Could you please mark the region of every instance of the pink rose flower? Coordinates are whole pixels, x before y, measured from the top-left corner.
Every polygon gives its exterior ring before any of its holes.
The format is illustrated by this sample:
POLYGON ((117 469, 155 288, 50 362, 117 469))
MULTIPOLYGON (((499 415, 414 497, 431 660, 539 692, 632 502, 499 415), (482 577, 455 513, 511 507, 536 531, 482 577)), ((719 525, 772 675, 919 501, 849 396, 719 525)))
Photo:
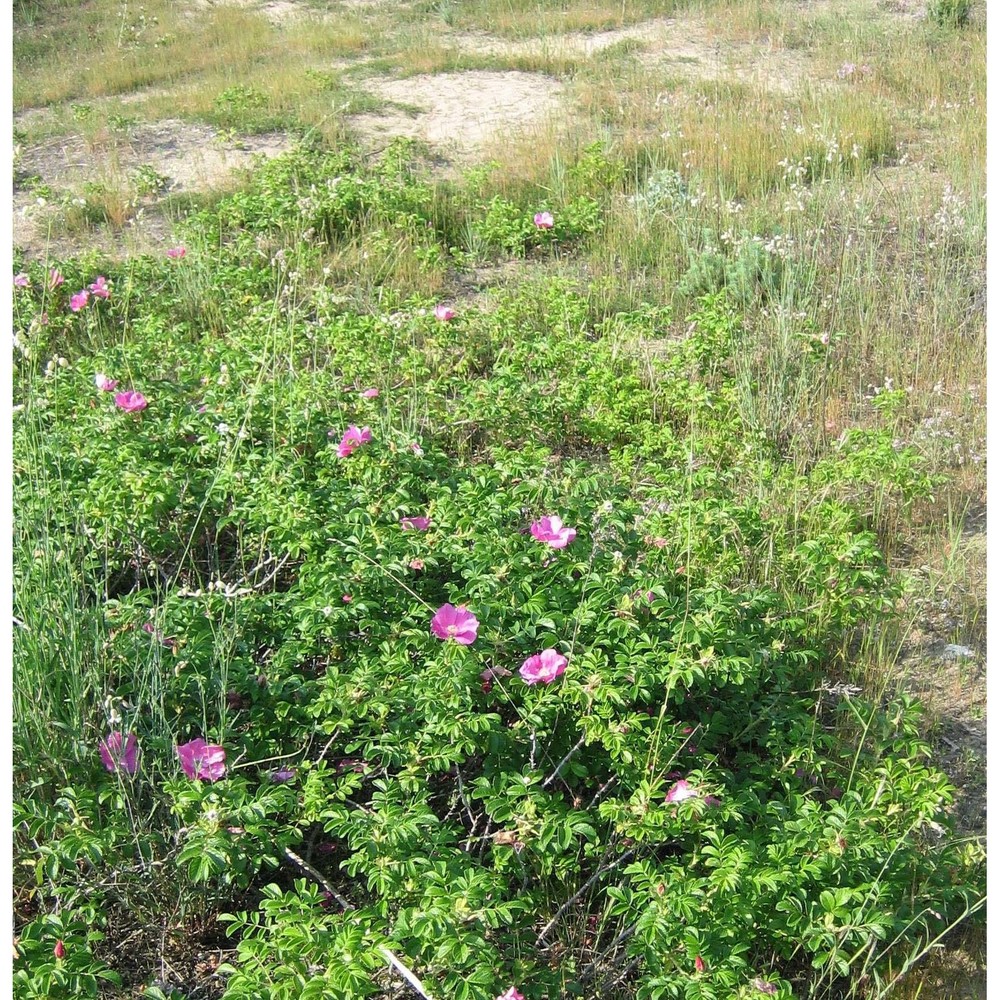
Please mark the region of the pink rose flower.
POLYGON ((433 616, 431 624, 431 631, 438 638, 444 641, 450 640, 463 645, 470 645, 476 640, 479 622, 474 615, 463 606, 455 607, 450 604, 444 604, 433 616))
POLYGON ((118 384, 118 380, 112 379, 103 373, 97 373, 94 380, 97 387, 100 391, 110 392, 117 388, 118 384))
POLYGON ((182 246, 179 246, 168 249, 166 252, 166 256, 171 259, 180 259, 186 256, 186 248, 182 246))
POLYGON ((183 745, 176 746, 176 752, 180 760, 182 768, 186 776, 191 779, 214 781, 223 777, 226 770, 225 764, 226 752, 222 746, 207 744, 204 739, 198 738, 183 745))
POLYGON ((13 282, 16 287, 25 288, 30 286, 30 280, 28 274, 24 272, 21 272, 14 277, 13 282))
POLYGON ((668 791, 665 799, 666 803, 675 803, 694 798, 701 798, 707 806, 721 806, 721 800, 714 796, 704 794, 691 786, 685 779, 676 782, 668 791))
POLYGON ((55 289, 63 284, 65 279, 59 270, 54 268, 49 271, 48 285, 49 289, 54 291, 55 289))
POLYGON ((140 411, 146 408, 149 403, 142 393, 132 390, 124 392, 117 393, 114 398, 117 406, 125 411, 130 413, 140 411))
POLYGON ((537 228, 547 230, 553 228, 554 222, 553 216, 549 212, 545 211, 534 214, 534 223, 537 228))
POLYGON ((138 749, 137 738, 134 733, 129 733, 125 738, 120 731, 112 731, 106 738, 100 741, 99 752, 102 761, 106 769, 112 773, 120 769, 131 775, 135 775, 137 768, 137 757, 138 749))
POLYGON ((356 425, 351 425, 344 434, 338 446, 337 453, 338 457, 345 458, 350 456, 356 448, 368 443, 372 440, 372 434, 370 428, 366 426, 360 430, 356 425))
POLYGON ((576 538, 576 529, 567 527, 563 523, 560 517, 553 515, 543 517, 531 525, 530 530, 532 535, 536 540, 547 544, 553 548, 564 548, 576 538))
POLYGON ((562 674, 565 670, 567 665, 567 659, 554 648, 549 648, 526 659, 520 668, 519 672, 521 677, 526 684, 533 685, 539 683, 549 684, 562 674))
POLYGON ((425 516, 418 516, 414 517, 405 517, 401 518, 400 523, 402 529, 406 530, 427 531, 430 525, 430 518, 425 516))
POLYGON ((496 1000, 524 1000, 523 995, 512 985, 507 991, 496 998, 496 1000))
POLYGON ((71 310, 75 313, 81 311, 87 304, 89 300, 89 294, 86 290, 83 290, 71 296, 69 305, 71 310))
POLYGON ((104 276, 98 276, 94 282, 89 287, 90 292, 96 297, 106 300, 110 297, 111 291, 104 276))
POLYGON ((435 306, 434 313, 435 317, 440 321, 451 321, 457 314, 455 309, 442 303, 435 306))
POLYGON ((371 387, 360 393, 363 398, 374 398, 378 397, 380 393, 379 389, 375 387, 371 387))
POLYGON ((674 803, 683 801, 690 798, 695 798, 699 797, 699 793, 689 785, 687 781, 682 779, 674 784, 668 791, 666 795, 665 801, 669 803, 674 803))

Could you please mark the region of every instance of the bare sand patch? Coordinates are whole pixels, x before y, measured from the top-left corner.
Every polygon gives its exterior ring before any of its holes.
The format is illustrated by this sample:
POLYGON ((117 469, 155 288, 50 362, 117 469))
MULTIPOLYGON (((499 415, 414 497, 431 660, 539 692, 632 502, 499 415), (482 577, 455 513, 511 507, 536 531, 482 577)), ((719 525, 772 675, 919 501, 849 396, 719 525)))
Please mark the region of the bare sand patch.
POLYGON ((452 33, 446 38, 461 51, 473 54, 515 58, 519 57, 574 56, 589 59, 620 43, 636 42, 634 56, 640 64, 651 70, 667 70, 678 75, 699 79, 730 77, 784 92, 795 90, 807 75, 806 57, 800 52, 772 46, 768 40, 753 43, 725 41, 714 36, 702 19, 694 16, 681 18, 659 18, 626 27, 593 33, 572 32, 535 39, 513 41, 482 33, 452 33))
MULTIPOLYGON (((417 115, 395 108, 353 116, 352 123, 368 141, 381 141, 399 135, 421 139, 461 157, 501 135, 533 129, 556 114, 571 115, 564 102, 566 88, 558 81, 545 75, 518 71, 467 71, 423 75, 401 80, 367 80, 364 85, 373 93, 389 101, 419 108, 417 115)), ((809 75, 804 53, 773 47, 768 43, 724 43, 714 38, 704 22, 696 18, 662 18, 619 29, 594 33, 575 32, 538 39, 511 41, 480 32, 443 32, 441 39, 466 54, 504 58, 568 55, 591 59, 620 42, 638 42, 635 57, 649 70, 662 73, 664 78, 711 79, 731 78, 781 92, 794 92, 809 75)))
POLYGON ((88 141, 79 135, 50 140, 27 148, 22 153, 18 168, 21 173, 37 176, 52 188, 72 191, 87 183, 126 182, 130 171, 146 164, 167 179, 167 188, 172 191, 189 191, 210 189, 236 170, 249 167, 257 156, 274 156, 292 147, 289 138, 281 132, 226 140, 212 127, 167 119, 154 124, 134 126, 126 137, 99 137, 88 141))
POLYGON ((293 18, 304 16, 323 17, 324 13, 308 5, 290 0, 225 0, 221 3, 216 0, 191 0, 190 5, 194 10, 205 10, 217 7, 231 6, 255 11, 264 15, 272 24, 279 25, 293 18))
POLYGON ((39 143, 24 150, 18 167, 22 172, 40 177, 44 183, 54 188, 73 191, 88 183, 107 183, 114 180, 126 180, 131 170, 146 164, 167 178, 170 191, 208 190, 238 169, 249 167, 257 156, 274 156, 290 148, 291 142, 284 133, 274 133, 235 140, 225 139, 211 127, 172 120, 134 126, 126 137, 87 141, 81 136, 71 136, 39 143))
POLYGON ((141 211, 119 231, 106 226, 96 226, 84 232, 66 234, 58 225, 59 207, 51 206, 39 207, 34 197, 19 192, 13 198, 12 229, 12 245, 21 249, 27 259, 63 259, 96 250, 113 259, 121 259, 145 253, 163 252, 163 248, 170 245, 172 222, 159 213, 141 211))
POLYGON ((489 72, 472 71, 418 76, 400 80, 366 80, 367 88, 383 99, 421 109, 415 116, 398 109, 352 116, 351 123, 370 139, 400 135, 417 138, 460 155, 465 154, 500 134, 530 131, 561 110, 562 84, 544 75, 521 72, 489 72))
POLYGON ((659 18, 622 28, 595 32, 574 31, 537 38, 518 40, 505 39, 485 32, 452 32, 446 38, 464 52, 483 55, 516 56, 566 55, 590 57, 618 43, 628 41, 638 41, 644 46, 657 46, 663 35, 671 30, 676 24, 676 18, 659 18))
MULTIPOLYGON (((40 142, 23 150, 17 166, 19 176, 35 176, 56 195, 43 205, 32 191, 15 191, 13 203, 13 242, 32 255, 43 255, 48 246, 53 254, 75 245, 74 238, 59 238, 54 245, 49 232, 59 229, 52 224, 59 209, 53 202, 65 195, 81 196, 91 184, 126 193, 134 189, 133 174, 141 166, 147 166, 166 179, 165 191, 181 193, 212 190, 227 185, 236 171, 250 167, 258 156, 272 157, 291 148, 291 139, 281 132, 235 140, 224 138, 211 127, 166 119, 157 123, 133 126, 127 137, 106 136, 88 140, 76 135, 40 142)), ((144 214, 129 232, 107 233, 87 239, 87 246, 99 245, 108 250, 122 247, 130 239, 144 240, 144 232, 159 240, 170 227, 156 212, 155 199, 146 199, 144 214)))
POLYGON ((397 0, 341 0, 327 3, 325 9, 297 0, 191 0, 194 7, 201 9, 222 6, 235 6, 260 12, 274 24, 279 25, 296 17, 329 18, 336 15, 339 10, 351 11, 393 6, 404 6, 397 0))

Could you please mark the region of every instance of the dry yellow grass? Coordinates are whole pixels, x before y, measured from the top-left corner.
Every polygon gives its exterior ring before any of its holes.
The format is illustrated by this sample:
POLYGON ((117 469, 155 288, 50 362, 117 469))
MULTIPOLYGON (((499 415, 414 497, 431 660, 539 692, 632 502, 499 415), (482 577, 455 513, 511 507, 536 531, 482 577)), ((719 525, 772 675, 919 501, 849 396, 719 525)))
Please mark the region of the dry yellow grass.
MULTIPOLYGON (((100 0, 89 9, 87 20, 94 23, 94 31, 80 33, 69 16, 51 26, 50 45, 36 46, 20 57, 14 87, 15 111, 70 100, 131 93, 144 88, 176 86, 203 75, 227 74, 264 79, 282 65, 355 55, 368 49, 377 35, 360 18, 347 16, 329 20, 316 18, 297 21, 279 33, 263 14, 239 7, 221 6, 198 12, 186 12, 180 5, 154 0, 147 4, 139 34, 129 30, 106 30, 119 6, 100 0), (71 47, 59 46, 58 37, 70 31, 82 39, 71 47)), ((15 59, 19 49, 15 33, 15 59)))

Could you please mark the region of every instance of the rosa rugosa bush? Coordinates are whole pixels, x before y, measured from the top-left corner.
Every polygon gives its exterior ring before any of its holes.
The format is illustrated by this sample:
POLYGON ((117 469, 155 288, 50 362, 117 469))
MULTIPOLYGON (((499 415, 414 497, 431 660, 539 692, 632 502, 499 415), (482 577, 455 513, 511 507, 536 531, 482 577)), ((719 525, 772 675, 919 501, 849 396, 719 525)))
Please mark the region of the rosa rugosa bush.
MULTIPOLYGON (((871 698, 837 682, 833 667, 855 633, 887 619, 899 591, 876 535, 891 497, 918 498, 930 487, 913 452, 887 453, 878 435, 847 443, 804 475, 742 418, 733 356, 744 330, 723 295, 704 298, 679 339, 663 306, 598 318, 564 280, 528 285, 499 297, 491 311, 464 305, 442 322, 430 294, 364 313, 307 275, 321 275, 323 247, 346 248, 361 225, 397 226, 444 254, 449 222, 395 148, 381 165, 362 170, 351 155, 294 153, 263 166, 246 189, 184 224, 183 255, 138 258, 116 268, 83 259, 62 264, 63 285, 29 264, 16 293, 15 451, 15 841, 20 980, 46 989, 70 968, 87 990, 117 957, 98 930, 127 914, 139 937, 162 939, 161 913, 182 911, 230 936, 217 984, 225 997, 384 996, 389 968, 404 968, 433 996, 711 998, 813 995, 871 975, 979 906, 980 854, 945 836, 952 788, 929 763, 911 701, 871 698), (100 275, 113 291, 73 311, 64 287, 87 288, 100 275)), ((531 207, 483 201, 479 235, 511 254, 543 239, 581 239, 597 228, 597 208, 581 200, 552 207, 553 229, 536 228, 531 207)))

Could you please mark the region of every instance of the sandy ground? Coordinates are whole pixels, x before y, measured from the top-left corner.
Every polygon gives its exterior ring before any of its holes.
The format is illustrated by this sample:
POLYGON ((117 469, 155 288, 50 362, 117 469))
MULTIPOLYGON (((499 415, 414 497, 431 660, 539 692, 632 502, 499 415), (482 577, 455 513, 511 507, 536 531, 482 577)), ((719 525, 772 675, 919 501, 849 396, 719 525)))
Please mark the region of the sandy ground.
POLYGON ((562 110, 563 86, 556 81, 540 74, 517 72, 481 72, 477 71, 417 76, 400 80, 366 80, 366 87, 383 99, 421 109, 415 116, 396 110, 352 116, 352 124, 370 136, 390 137, 400 135, 422 139, 447 151, 471 152, 501 132, 529 131, 549 115, 562 110))
POLYGON ((793 92, 807 75, 806 58, 800 52, 772 47, 768 42, 719 45, 702 19, 692 15, 681 18, 659 18, 622 28, 593 33, 573 32, 542 39, 511 41, 484 33, 452 33, 443 35, 442 40, 455 45, 460 51, 482 55, 517 56, 572 56, 590 59, 621 43, 636 42, 634 57, 645 67, 673 75, 702 79, 729 77, 783 92, 793 92))
POLYGON ((23 151, 16 165, 18 177, 37 177, 57 195, 41 204, 29 185, 16 186, 13 199, 13 242, 31 256, 59 255, 96 245, 115 255, 134 252, 169 239, 169 223, 155 211, 156 198, 138 199, 132 213, 139 215, 118 234, 99 229, 77 236, 60 234, 56 219, 60 211, 59 196, 81 196, 91 184, 127 194, 134 189, 135 170, 146 165, 165 178, 165 193, 209 191, 226 184, 236 171, 250 166, 258 156, 274 156, 290 148, 288 137, 280 133, 234 139, 223 138, 211 127, 166 119, 152 124, 134 126, 127 137, 116 139, 109 137, 88 142, 78 135, 35 144, 23 151))

